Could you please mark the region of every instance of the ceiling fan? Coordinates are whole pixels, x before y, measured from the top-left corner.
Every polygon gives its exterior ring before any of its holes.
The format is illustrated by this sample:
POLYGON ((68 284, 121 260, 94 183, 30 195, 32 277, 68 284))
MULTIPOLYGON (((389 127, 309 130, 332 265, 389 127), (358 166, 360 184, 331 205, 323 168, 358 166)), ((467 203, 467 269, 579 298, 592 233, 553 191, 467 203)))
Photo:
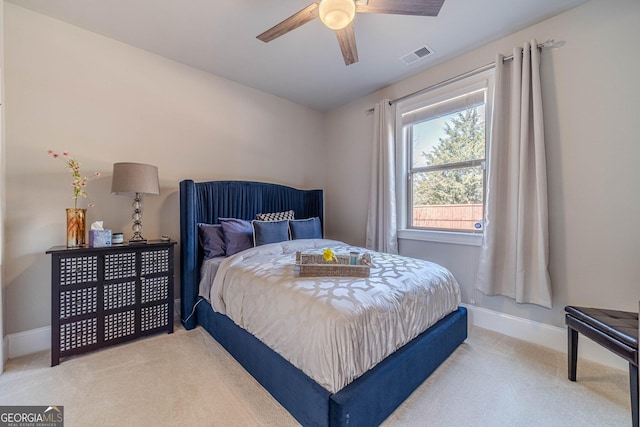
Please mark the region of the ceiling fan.
POLYGON ((358 56, 354 31, 352 22, 356 12, 369 13, 428 16, 437 16, 445 0, 320 0, 319 3, 313 3, 256 37, 265 43, 273 40, 289 32, 318 17, 329 28, 335 30, 346 66, 358 62, 358 56))

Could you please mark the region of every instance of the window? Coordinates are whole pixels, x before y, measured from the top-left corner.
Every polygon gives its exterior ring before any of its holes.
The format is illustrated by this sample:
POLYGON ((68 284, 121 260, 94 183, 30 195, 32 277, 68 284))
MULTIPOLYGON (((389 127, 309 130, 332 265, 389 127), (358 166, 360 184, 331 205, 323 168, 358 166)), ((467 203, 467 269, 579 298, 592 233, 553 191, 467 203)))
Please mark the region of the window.
POLYGON ((404 200, 405 212, 401 217, 401 228, 471 233, 481 233, 483 228, 486 171, 485 163, 488 129, 490 119, 493 71, 492 70, 440 88, 410 101, 405 101, 398 106, 398 140, 402 142, 400 159, 402 163, 398 169, 402 175, 400 182, 407 184, 400 192, 400 200, 404 200))

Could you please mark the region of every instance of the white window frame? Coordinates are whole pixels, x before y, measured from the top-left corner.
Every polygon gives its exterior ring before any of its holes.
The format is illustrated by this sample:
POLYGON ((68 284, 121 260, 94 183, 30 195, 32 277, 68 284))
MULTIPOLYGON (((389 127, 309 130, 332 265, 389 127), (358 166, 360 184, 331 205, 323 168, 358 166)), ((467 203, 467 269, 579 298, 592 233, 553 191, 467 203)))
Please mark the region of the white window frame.
MULTIPOLYGON (((494 81, 494 69, 490 69, 436 88, 427 92, 399 102, 396 107, 396 189, 398 212, 398 235, 400 239, 422 240, 426 241, 479 246, 483 236, 482 232, 462 231, 446 231, 412 228, 408 227, 409 179, 409 145, 406 140, 406 132, 404 132, 403 114, 465 94, 477 89, 486 87, 487 91, 485 106, 485 153, 489 152, 493 105, 494 81)), ((485 181, 484 196, 483 201, 486 209, 486 196, 487 190, 485 181)), ((485 177, 488 172, 485 168, 485 177)))

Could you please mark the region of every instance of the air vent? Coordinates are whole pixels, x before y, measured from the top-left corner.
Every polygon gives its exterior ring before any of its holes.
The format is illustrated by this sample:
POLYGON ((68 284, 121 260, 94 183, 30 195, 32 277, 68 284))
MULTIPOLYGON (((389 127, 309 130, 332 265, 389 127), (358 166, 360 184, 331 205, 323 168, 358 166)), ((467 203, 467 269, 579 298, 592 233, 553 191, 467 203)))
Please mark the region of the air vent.
POLYGON ((432 54, 433 54, 433 50, 429 46, 425 45, 423 46, 408 54, 407 54, 400 58, 404 63, 408 65, 416 62, 432 54))

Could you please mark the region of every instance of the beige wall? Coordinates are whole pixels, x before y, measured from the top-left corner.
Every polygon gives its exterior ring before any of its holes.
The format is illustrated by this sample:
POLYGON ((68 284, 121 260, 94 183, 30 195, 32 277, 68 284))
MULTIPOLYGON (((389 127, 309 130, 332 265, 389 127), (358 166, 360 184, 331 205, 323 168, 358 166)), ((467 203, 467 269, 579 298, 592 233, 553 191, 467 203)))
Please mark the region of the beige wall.
POLYGON ((327 136, 329 170, 326 192, 327 215, 330 234, 355 244, 364 244, 367 211, 370 147, 373 116, 365 116, 364 111, 383 98, 395 99, 491 62, 497 52, 509 54, 512 48, 536 37, 539 43, 549 39, 567 42, 563 48, 543 51, 542 57, 543 99, 545 111, 550 219, 550 273, 552 278, 554 308, 550 310, 530 305, 517 305, 504 297, 486 297, 472 289, 478 261, 478 249, 474 247, 406 240, 400 242, 401 253, 439 262, 452 270, 462 285, 464 302, 475 301, 479 306, 559 326, 563 325, 563 307, 568 304, 602 306, 634 311, 640 298, 639 228, 636 221, 640 218, 640 169, 637 165, 640 155, 640 123, 636 106, 640 93, 640 57, 637 53, 637 44, 640 39, 640 3, 636 0, 592 0, 584 5, 495 42, 330 112, 327 116, 327 136))
POLYGON ((5 292, 6 333, 11 334, 50 325, 50 260, 44 253, 48 248, 65 242, 64 208, 72 207, 70 176, 61 163, 47 156, 47 149, 70 151, 82 164, 83 173, 101 172, 102 176, 88 184, 89 201, 97 205, 88 212, 89 221, 102 220, 114 231, 130 232, 132 198, 110 195, 111 170, 113 162, 128 161, 148 163, 159 166, 162 195, 145 197, 142 234, 148 238, 156 238, 165 233, 179 240, 179 213, 178 184, 180 180, 241 179, 262 180, 305 188, 323 188, 325 175, 324 118, 321 113, 273 96, 194 69, 7 3, 5 7, 6 57, 6 110, 7 128, 5 292))
POLYGON ((486 297, 472 290, 478 252, 476 247, 404 240, 400 243, 403 254, 435 260, 450 268, 463 286, 463 299, 491 309, 560 326, 564 304, 595 305, 634 310, 640 296, 638 250, 639 231, 634 222, 640 215, 639 169, 635 163, 640 156, 640 127, 634 101, 640 97, 640 55, 634 54, 640 35, 640 4, 635 0, 593 1, 323 115, 289 102, 31 12, 9 3, 5 5, 6 59, 6 187, 4 299, 5 333, 18 333, 50 324, 49 260, 43 251, 64 242, 64 209, 71 204, 68 172, 45 154, 48 148, 71 151, 83 164, 83 172, 102 171, 103 177, 89 183, 90 201, 97 204, 89 212, 89 220, 102 219, 112 230, 129 232, 131 201, 126 197, 109 195, 111 166, 116 161, 139 161, 159 166, 162 195, 145 199, 144 234, 151 239, 165 233, 179 239, 177 184, 182 179, 255 179, 326 190, 326 236, 364 245, 368 189, 372 118, 363 112, 383 97, 394 99, 490 62, 497 52, 506 53, 529 38, 565 40, 566 46, 542 53, 550 202, 551 272, 554 289, 554 309, 515 304, 503 297, 486 297), (614 217, 606 206, 613 203, 620 207, 614 217))

